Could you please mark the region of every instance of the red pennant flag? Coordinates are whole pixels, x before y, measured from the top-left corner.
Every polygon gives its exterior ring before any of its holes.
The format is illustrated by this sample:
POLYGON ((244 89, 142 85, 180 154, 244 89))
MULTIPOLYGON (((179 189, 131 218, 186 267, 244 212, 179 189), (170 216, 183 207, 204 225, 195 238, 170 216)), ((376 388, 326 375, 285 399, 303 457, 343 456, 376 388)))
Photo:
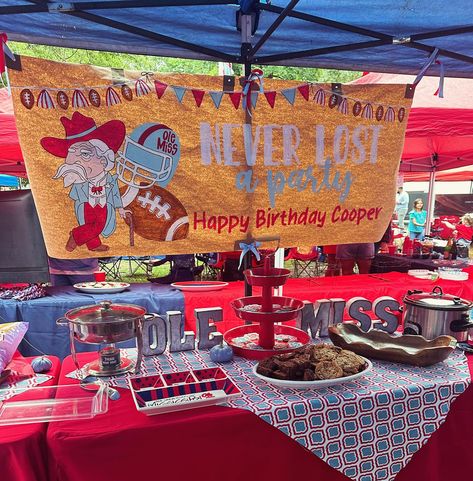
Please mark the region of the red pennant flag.
POLYGON ((0 36, 0 74, 4 72, 5 72, 5 68, 4 49, 4 44, 6 44, 8 39, 7 35, 5 33, 1 33, 0 36))
POLYGON ((201 104, 205 93, 205 92, 201 90, 196 90, 192 89, 192 93, 194 97, 196 103, 199 108, 201 104))
POLYGON ((309 99, 309 93, 310 95, 309 89, 309 85, 307 84, 298 87, 298 90, 300 93, 304 98, 307 102, 309 99))
POLYGON ((271 108, 274 108, 276 97, 276 92, 274 91, 267 91, 269 92, 264 92, 264 94, 271 108))
POLYGON ((229 96, 236 110, 237 108, 238 110, 240 103, 242 94, 240 93, 242 92, 236 92, 232 93, 229 93, 229 96))
POLYGON ((164 83, 157 80, 154 81, 156 93, 159 99, 162 97, 168 85, 165 83, 164 83))

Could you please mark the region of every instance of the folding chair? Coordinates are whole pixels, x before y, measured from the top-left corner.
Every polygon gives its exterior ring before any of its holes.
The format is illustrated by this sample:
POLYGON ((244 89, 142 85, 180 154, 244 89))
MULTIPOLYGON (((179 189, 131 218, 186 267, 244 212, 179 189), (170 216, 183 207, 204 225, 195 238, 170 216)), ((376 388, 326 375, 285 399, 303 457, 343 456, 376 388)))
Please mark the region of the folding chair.
POLYGON ((309 253, 305 254, 298 251, 298 248, 292 248, 288 256, 287 257, 293 260, 294 264, 294 277, 316 277, 322 275, 322 268, 318 261, 319 259, 319 254, 316 246, 311 248, 309 253))
POLYGON ((128 264, 128 274, 133 277, 138 271, 141 267, 147 274, 148 270, 148 263, 151 258, 150 256, 125 256, 120 259, 128 264))
POLYGON ((99 268, 105 273, 107 278, 111 280, 122 281, 120 270, 121 257, 111 257, 107 258, 98 258, 99 268))

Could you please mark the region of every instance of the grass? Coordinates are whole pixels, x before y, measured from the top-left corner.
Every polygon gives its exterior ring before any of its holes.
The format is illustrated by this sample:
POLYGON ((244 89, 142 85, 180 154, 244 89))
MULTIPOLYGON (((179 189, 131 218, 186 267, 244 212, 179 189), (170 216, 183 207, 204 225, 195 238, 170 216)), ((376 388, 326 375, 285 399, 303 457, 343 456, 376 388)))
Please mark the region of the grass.
MULTIPOLYGON (((144 283, 148 282, 148 276, 144 267, 143 266, 139 266, 132 260, 131 265, 126 261, 122 261, 119 269, 122 281, 129 283, 144 283)), ((299 276, 300 268, 296 268, 295 264, 293 260, 285 261, 285 268, 291 270, 291 277, 303 277, 323 275, 325 264, 321 263, 318 264, 319 268, 319 271, 314 271, 313 264, 311 264, 311 268, 306 272, 299 276)), ((165 263, 164 265, 158 266, 153 268, 152 277, 161 277, 170 273, 170 263, 165 263)), ((204 277, 203 279, 208 279, 204 277)))

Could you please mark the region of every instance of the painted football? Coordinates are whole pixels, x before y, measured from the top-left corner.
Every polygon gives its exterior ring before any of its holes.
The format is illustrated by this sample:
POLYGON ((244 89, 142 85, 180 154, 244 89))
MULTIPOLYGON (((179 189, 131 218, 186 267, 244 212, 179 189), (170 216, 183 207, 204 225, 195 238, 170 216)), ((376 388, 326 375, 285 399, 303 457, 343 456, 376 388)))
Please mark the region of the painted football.
POLYGON ((399 122, 402 122, 404 120, 405 114, 405 109, 401 107, 398 112, 398 118, 399 122))
POLYGON ((69 105, 69 99, 67 95, 64 91, 59 91, 57 94, 57 102, 59 106, 63 109, 67 109, 69 105))
POLYGON ((100 96, 98 93, 95 89, 91 89, 88 94, 89 102, 90 100, 91 105, 95 107, 99 107, 101 102, 100 96))
POLYGON ((338 105, 340 98, 337 94, 332 94, 329 99, 328 106, 333 109, 334 108, 338 105))
MULTIPOLYGON (((181 202, 172 194, 169 191, 155 185, 151 187, 140 189, 134 199, 125 209, 131 211, 133 218, 134 233, 146 239, 157 241, 171 241, 183 239, 187 238, 189 227, 189 221, 187 212, 181 202)), ((122 198, 126 190, 125 186, 120 189, 122 198)))
POLYGON ((383 120, 384 116, 384 110, 383 106, 378 106, 377 110, 376 111, 376 120, 380 121, 383 120))
POLYGON ((20 94, 20 99, 22 103, 27 109, 31 109, 34 106, 35 102, 34 96, 30 89, 23 89, 20 94))
POLYGON ((128 85, 124 84, 123 86, 122 84, 121 91, 122 95, 127 101, 131 101, 133 98, 133 93, 131 89, 128 85))

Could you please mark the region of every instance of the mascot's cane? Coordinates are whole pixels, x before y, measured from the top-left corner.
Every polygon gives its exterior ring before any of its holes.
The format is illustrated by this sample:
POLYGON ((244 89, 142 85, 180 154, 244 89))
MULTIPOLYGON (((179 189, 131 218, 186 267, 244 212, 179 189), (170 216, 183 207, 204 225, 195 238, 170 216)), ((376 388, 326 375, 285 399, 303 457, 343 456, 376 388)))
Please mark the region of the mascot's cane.
POLYGON ((134 228, 133 215, 130 211, 126 211, 125 218, 124 220, 129 227, 129 236, 130 246, 133 247, 134 245, 134 228))

